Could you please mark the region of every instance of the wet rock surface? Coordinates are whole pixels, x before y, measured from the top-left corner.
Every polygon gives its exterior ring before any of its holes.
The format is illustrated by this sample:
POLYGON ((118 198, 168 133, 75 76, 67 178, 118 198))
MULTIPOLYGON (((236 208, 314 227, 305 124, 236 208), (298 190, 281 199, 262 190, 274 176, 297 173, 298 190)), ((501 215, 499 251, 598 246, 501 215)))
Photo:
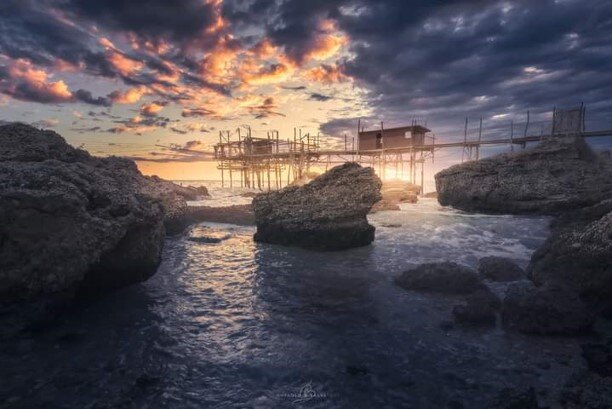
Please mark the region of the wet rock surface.
POLYGON ((403 272, 400 276, 396 278, 396 284, 405 289, 414 291, 429 292, 448 294, 469 294, 484 287, 477 273, 471 269, 453 262, 442 262, 440 263, 430 263, 422 264, 410 270, 403 272))
POLYGON ((559 283, 548 283, 541 287, 536 287, 530 282, 513 283, 508 289, 502 305, 502 319, 507 327, 524 333, 544 335, 565 335, 582 334, 590 330, 594 322, 594 315, 583 302, 576 291, 567 285, 559 283))
POLYGON ((400 210, 399 204, 404 203, 417 203, 418 199, 417 195, 421 190, 420 186, 414 184, 403 180, 387 180, 382 183, 381 191, 382 199, 376 203, 375 203, 370 212, 373 213, 380 211, 396 211, 400 210))
POLYGON ((369 245, 374 239, 375 228, 368 223, 366 216, 373 205, 381 198, 380 193, 381 182, 371 168, 364 168, 355 163, 346 163, 330 170, 302 187, 288 187, 275 192, 264 193, 255 197, 252 204, 257 227, 257 231, 254 237, 255 241, 287 245, 291 245, 324 250, 338 250, 369 245))
POLYGON ((84 287, 100 290, 124 286, 147 279, 154 273, 160 260, 164 233, 163 221, 164 211, 161 203, 140 191, 138 182, 144 179, 132 161, 118 158, 94 158, 84 151, 72 148, 57 133, 37 129, 22 123, 0 126, 0 293, 5 300, 26 298, 84 287))
POLYGON ((196 206, 190 206, 188 210, 188 216, 192 222, 207 222, 224 223, 240 225, 255 225, 255 220, 251 204, 246 205, 234 205, 222 207, 196 206))
POLYGON ((452 311, 454 317, 457 322, 472 325, 495 325, 497 314, 500 308, 501 302, 499 298, 485 286, 464 297, 466 303, 455 306, 452 311))
POLYGON ((605 159, 594 154, 583 139, 570 137, 545 139, 536 147, 521 152, 504 154, 456 165, 437 173, 435 177, 439 203, 443 205, 449 205, 461 210, 490 213, 533 214, 555 214, 596 204, 612 196, 612 166, 609 159, 605 159))
POLYGON ((598 304, 609 304, 612 297, 612 198, 593 206, 568 213, 558 218, 553 224, 553 231, 551 237, 533 255, 530 265, 530 276, 538 285, 553 280, 563 280, 575 287, 582 295, 598 304))
POLYGON ((483 279, 488 279, 494 281, 516 281, 525 278, 526 274, 524 270, 522 269, 511 259, 502 257, 491 256, 489 257, 485 257, 479 260, 478 271, 480 275, 483 279))

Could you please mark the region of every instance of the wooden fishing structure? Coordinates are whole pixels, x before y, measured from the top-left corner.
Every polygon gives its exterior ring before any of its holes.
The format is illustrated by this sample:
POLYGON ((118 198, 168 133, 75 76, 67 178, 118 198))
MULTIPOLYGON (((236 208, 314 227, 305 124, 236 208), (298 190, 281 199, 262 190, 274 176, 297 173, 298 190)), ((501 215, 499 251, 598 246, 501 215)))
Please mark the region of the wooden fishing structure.
POLYGON ((429 160, 434 161, 436 151, 451 148, 462 148, 462 160, 479 160, 482 146, 509 145, 513 151, 515 147, 525 148, 528 143, 540 141, 544 138, 566 136, 593 137, 612 136, 612 130, 585 131, 585 106, 564 110, 554 108, 551 132, 537 135, 528 135, 530 116, 528 111, 526 124, 520 135, 513 121, 510 125, 509 137, 484 138, 482 117, 479 122, 477 139, 468 139, 468 121, 466 117, 462 140, 451 142, 438 142, 424 121, 413 120, 410 125, 386 129, 382 121, 375 129, 365 130, 360 120, 357 125, 357 138, 344 135, 344 147, 340 149, 321 149, 321 134, 303 133, 301 129, 295 127, 292 138, 282 139, 276 130, 268 131, 265 138, 252 136, 250 127, 238 128, 235 132, 219 131, 219 142, 213 146, 213 153, 173 147, 163 147, 191 154, 202 155, 202 160, 216 161, 221 174, 223 186, 256 188, 262 190, 279 189, 307 175, 313 167, 328 169, 333 165, 351 161, 373 167, 384 181, 388 170, 393 169, 395 177, 407 180, 421 186, 421 192, 424 185, 424 163, 429 160))

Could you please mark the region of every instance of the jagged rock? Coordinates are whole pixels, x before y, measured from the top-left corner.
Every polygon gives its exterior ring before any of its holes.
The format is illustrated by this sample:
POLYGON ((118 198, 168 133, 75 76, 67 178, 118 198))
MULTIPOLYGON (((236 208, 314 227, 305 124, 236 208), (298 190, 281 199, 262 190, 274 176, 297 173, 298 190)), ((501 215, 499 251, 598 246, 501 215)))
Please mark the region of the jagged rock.
POLYGON ((531 387, 526 390, 518 391, 515 389, 507 389, 502 391, 491 405, 491 409, 540 409, 538 402, 535 388, 531 387))
POLYGON ((395 211, 400 210, 399 203, 417 203, 418 199, 417 195, 421 190, 420 186, 414 184, 403 180, 387 180, 383 182, 381 190, 382 199, 373 206, 370 213, 375 213, 379 211, 395 211))
POLYGON ((513 260, 503 257, 490 256, 479 259, 478 271, 482 278, 494 281, 514 281, 522 279, 526 276, 525 271, 518 266, 513 260))
POLYGON ((554 214, 595 204, 612 196, 612 165, 610 161, 594 154, 582 138, 567 138, 558 137, 546 139, 534 148, 516 153, 509 153, 453 166, 440 172, 435 175, 439 204, 449 205, 462 210, 492 213, 533 214, 554 214))
POLYGON ((578 375, 574 375, 572 379, 566 384, 562 391, 560 404, 563 409, 608 409, 612 407, 612 377, 603 377, 590 372, 578 375))
POLYGON ((456 321, 463 323, 474 325, 491 325, 495 323, 496 319, 496 312, 500 309, 501 301, 488 287, 484 286, 483 287, 466 296, 465 299, 465 304, 455 306, 452 311, 456 321))
POLYGON ((371 214, 373 214, 380 211, 397 211, 402 210, 397 202, 389 201, 382 199, 373 205, 370 211, 371 214))
POLYGON ((430 263, 422 264, 410 270, 404 272, 395 280, 397 285, 408 290, 427 292, 433 292, 451 294, 467 294, 482 289, 484 285, 476 272, 468 268, 452 262, 441 262, 439 263, 430 263))
POLYGON ((535 287, 530 281, 512 284, 508 289, 502 305, 502 317, 504 324, 521 332, 542 335, 568 335, 584 333, 590 329, 594 321, 594 317, 581 300, 578 294, 571 288, 561 283, 548 283, 541 287, 535 287))
POLYGON ((531 278, 538 284, 553 280, 563 280, 575 287, 584 296, 599 303, 609 303, 612 296, 612 200, 606 200, 594 206, 571 212, 559 218, 553 225, 553 233, 543 246, 536 251, 532 257, 529 269, 531 278))
POLYGON ((152 195, 161 197, 178 195, 186 200, 193 201, 197 200, 203 197, 210 197, 210 194, 205 186, 200 186, 196 187, 192 186, 182 186, 172 182, 163 179, 155 175, 146 177, 148 179, 153 183, 146 187, 152 190, 152 195))
POLYGON ((254 239, 259 242, 264 242, 328 250, 336 250, 367 245, 374 240, 375 228, 368 223, 366 216, 374 203, 380 200, 381 181, 371 168, 363 168, 355 163, 346 163, 330 170, 302 187, 287 187, 279 191, 261 194, 254 198, 253 205, 257 229, 254 239))
POLYGON ((608 340, 607 342, 589 343, 582 345, 582 353, 587 363, 589 370, 603 377, 612 377, 612 340, 608 340))
POLYGON ((61 136, 51 131, 41 131, 28 125, 12 124, 0 126, 0 293, 3 300, 28 298, 78 288, 99 290, 118 287, 145 280, 155 272, 160 259, 164 232, 163 224, 164 210, 159 201, 141 193, 137 181, 144 179, 133 162, 118 158, 93 158, 86 152, 70 147, 61 136))

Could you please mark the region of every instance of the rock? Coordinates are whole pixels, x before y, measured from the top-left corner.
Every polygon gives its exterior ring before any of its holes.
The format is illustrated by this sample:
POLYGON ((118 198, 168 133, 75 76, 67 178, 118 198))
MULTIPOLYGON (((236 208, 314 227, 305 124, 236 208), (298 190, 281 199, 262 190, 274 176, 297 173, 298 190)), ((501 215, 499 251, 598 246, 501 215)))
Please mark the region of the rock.
POLYGON ((574 376, 564 387, 561 394, 561 407, 565 409, 608 409, 612 407, 612 377, 602 377, 588 371, 587 373, 574 376))
POLYGON ((549 283, 539 288, 528 282, 522 282, 511 285, 508 289, 502 305, 502 318, 505 325, 510 328, 514 328, 524 333, 543 335, 567 335, 580 334, 589 330, 593 325, 594 317, 573 289, 560 283, 549 283))
POLYGON ((400 210, 399 203, 417 203, 418 200, 417 195, 420 191, 420 186, 401 180, 387 180, 383 182, 381 190, 382 199, 373 206, 370 213, 374 213, 380 211, 395 211, 400 210))
POLYGON ((500 308, 501 302, 497 296, 486 287, 483 287, 466 296, 466 300, 465 304, 455 306, 452 311, 454 317, 457 322, 475 325, 491 325, 495 324, 496 318, 496 313, 500 308))
POLYGON ((193 187, 195 186, 182 186, 167 180, 162 179, 155 175, 147 177, 153 183, 149 184, 154 192, 153 195, 158 196, 168 196, 177 195, 185 199, 185 200, 194 201, 204 197, 210 197, 207 188, 204 186, 193 187))
POLYGON ((257 196, 259 194, 255 192, 245 192, 239 195, 242 197, 249 198, 253 198, 257 196))
POLYGON ((540 407, 538 403, 537 396, 534 388, 531 387, 526 390, 520 391, 513 389, 507 389, 501 392, 495 401, 490 407, 492 409, 539 409, 540 407))
POLYGON ((589 370, 603 377, 612 377, 612 340, 608 340, 607 342, 593 343, 589 343, 582 345, 582 354, 587 363, 589 370))
POLYGON ((382 227, 391 228, 397 228, 402 227, 402 224, 398 223, 382 223, 381 225, 382 227))
POLYGON ((195 222, 208 222, 223 223, 239 225, 254 225, 255 221, 252 206, 248 204, 244 205, 234 205, 222 207, 193 206, 188 209, 188 216, 195 222))
POLYGON ((397 202, 393 202, 382 199, 373 205, 370 211, 371 214, 381 211, 397 211, 401 210, 400 207, 397 202))
POLYGON ((429 192, 424 194, 423 197, 426 198, 438 198, 438 194, 435 190, 434 192, 429 192))
POLYGON ((571 212, 559 218, 553 225, 553 231, 550 238, 533 254, 529 268, 530 277, 539 285, 552 280, 565 281, 576 288, 585 298, 600 304, 610 303, 612 296, 612 200, 606 200, 594 206, 571 212))
POLYGON ((0 293, 3 300, 32 298, 47 294, 78 289, 102 290, 119 287, 142 281, 154 274, 160 261, 164 232, 163 222, 164 210, 161 202, 142 193, 137 182, 145 179, 140 173, 133 162, 118 158, 96 158, 83 151, 70 147, 61 136, 51 131, 41 131, 28 125, 12 124, 0 126, 0 293))
POLYGON ((356 163, 349 162, 333 168, 302 187, 291 186, 278 191, 260 194, 253 201, 253 208, 257 227, 257 231, 254 237, 255 241, 287 245, 293 245, 324 250, 338 250, 367 245, 374 240, 375 228, 368 223, 366 216, 374 203, 380 200, 381 181, 375 174, 372 168, 363 168, 356 163))
POLYGON ((573 138, 556 137, 543 140, 536 148, 514 153, 503 154, 453 166, 440 172, 435 175, 439 204, 449 205, 461 210, 491 213, 534 214, 557 214, 561 212, 593 205, 612 196, 612 164, 609 160, 594 154, 582 138, 573 138))
POLYGON ((229 237, 221 237, 209 236, 202 235, 198 236, 191 236, 186 239, 190 241, 203 244, 208 244, 219 243, 228 238, 229 237))
POLYGON ((432 263, 422 264, 410 270, 404 272, 395 280, 396 284, 405 289, 409 290, 427 292, 433 292, 449 294, 467 294, 483 288, 483 284, 476 272, 468 268, 452 262, 442 262, 438 263, 432 263))
POLYGON ((479 259, 478 271, 482 278, 494 281, 514 281, 522 279, 526 276, 525 271, 518 266, 515 262, 508 258, 492 256, 479 259))

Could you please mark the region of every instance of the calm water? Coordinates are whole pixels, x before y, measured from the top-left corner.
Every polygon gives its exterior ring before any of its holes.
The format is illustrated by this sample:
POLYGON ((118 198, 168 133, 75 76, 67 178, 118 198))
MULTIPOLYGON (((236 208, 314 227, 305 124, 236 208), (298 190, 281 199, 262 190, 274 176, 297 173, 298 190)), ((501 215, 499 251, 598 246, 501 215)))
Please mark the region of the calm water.
POLYGON ((341 252, 325 253, 253 243, 254 228, 212 224, 196 226, 194 233, 230 236, 218 244, 199 244, 180 238, 167 240, 163 262, 156 275, 147 282, 74 307, 44 329, 3 342, 1 395, 7 408, 269 408, 485 408, 503 387, 533 386, 548 390, 563 382, 570 369, 579 364, 577 340, 558 338, 538 338, 507 334, 499 327, 485 331, 448 326, 456 299, 411 293, 394 286, 393 278, 406 268, 424 262, 451 260, 475 267, 479 257, 504 254, 526 264, 532 252, 547 236, 548 219, 468 215, 439 207, 435 201, 427 200, 398 212, 377 213, 369 218, 377 227, 377 238, 373 246, 341 252), (402 227, 382 227, 392 222, 402 227))

